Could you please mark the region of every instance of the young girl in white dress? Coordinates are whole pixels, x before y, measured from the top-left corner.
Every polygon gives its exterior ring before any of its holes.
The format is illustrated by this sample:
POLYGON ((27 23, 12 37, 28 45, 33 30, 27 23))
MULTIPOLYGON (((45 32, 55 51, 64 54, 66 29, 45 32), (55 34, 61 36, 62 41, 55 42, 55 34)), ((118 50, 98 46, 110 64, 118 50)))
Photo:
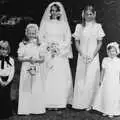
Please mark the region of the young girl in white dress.
POLYGON ((42 52, 41 45, 38 44, 38 26, 35 24, 28 24, 26 28, 25 35, 26 35, 26 39, 19 44, 18 53, 18 58, 22 63, 20 78, 19 94, 18 109, 18 114, 22 114, 26 115, 31 114, 40 114, 45 113, 44 98, 44 82, 41 76, 41 68, 40 68, 42 63, 44 62, 44 58, 42 52))
POLYGON ((0 119, 6 119, 10 117, 11 115, 12 117, 12 109, 11 96, 10 92, 11 94, 11 85, 14 75, 14 70, 15 72, 14 67, 15 67, 14 64, 14 60, 10 55, 10 46, 8 42, 9 41, 0 41, 0 107, 1 105, 0 110, 0 119))
MULTIPOLYGON (((69 93, 72 93, 72 80, 69 62, 69 58, 72 58, 71 41, 71 36, 70 27, 69 27, 65 11, 61 3, 59 2, 54 2, 49 5, 44 14, 41 22, 39 35, 40 39, 40 41, 43 41, 46 45, 46 56, 47 54, 46 60, 46 64, 47 72, 45 86, 45 95, 46 107, 50 109, 52 109, 52 108, 57 110, 59 108, 65 108, 69 98, 71 98, 69 93)), ((70 103, 70 99, 69 100, 70 103)))
POLYGON ((96 12, 93 6, 89 5, 83 10, 82 15, 82 24, 77 24, 76 27, 73 37, 75 38, 76 46, 76 47, 78 51, 77 70, 76 71, 75 84, 74 91, 73 102, 72 107, 76 109, 84 109, 88 110, 90 109, 92 104, 97 90, 99 86, 99 77, 100 71, 99 54, 98 54, 101 47, 103 38, 105 35, 101 25, 102 24, 96 23, 95 19, 96 17, 96 12))
POLYGON ((120 115, 120 60, 117 56, 120 52, 119 48, 119 44, 115 42, 113 42, 107 45, 107 51, 108 57, 105 57, 102 62, 102 66, 101 79, 101 85, 95 100, 93 107, 93 109, 97 110, 105 114, 102 115, 108 115, 109 117, 113 117, 115 115, 120 115))

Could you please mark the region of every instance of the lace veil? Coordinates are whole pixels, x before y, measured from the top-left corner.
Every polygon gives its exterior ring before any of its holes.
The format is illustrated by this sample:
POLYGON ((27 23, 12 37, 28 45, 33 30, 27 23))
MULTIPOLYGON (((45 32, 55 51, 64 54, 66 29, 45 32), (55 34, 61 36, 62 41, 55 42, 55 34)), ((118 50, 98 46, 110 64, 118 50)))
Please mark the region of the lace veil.
MULTIPOLYGON (((39 28, 39 36, 42 36, 40 34, 42 34, 42 29, 44 25, 45 21, 50 21, 51 20, 50 17, 50 12, 51 6, 53 6, 55 4, 59 6, 60 8, 60 15, 61 13, 60 21, 64 21, 68 27, 70 31, 70 28, 68 22, 68 21, 65 10, 61 2, 53 2, 49 4, 45 11, 41 20, 40 27, 39 28)), ((71 31, 70 32, 71 34, 71 31)))

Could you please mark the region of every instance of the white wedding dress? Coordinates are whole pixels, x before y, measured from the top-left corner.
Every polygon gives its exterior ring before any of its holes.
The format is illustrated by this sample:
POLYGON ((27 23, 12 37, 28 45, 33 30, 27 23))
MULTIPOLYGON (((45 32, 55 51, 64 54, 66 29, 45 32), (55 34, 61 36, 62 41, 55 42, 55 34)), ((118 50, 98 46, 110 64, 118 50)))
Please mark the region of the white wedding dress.
POLYGON ((58 43, 61 47, 60 51, 61 50, 62 52, 57 56, 52 59, 46 59, 46 63, 48 64, 47 71, 47 73, 45 85, 45 96, 46 108, 65 108, 68 101, 69 94, 72 87, 72 80, 70 68, 69 61, 69 57, 71 56, 67 55, 65 56, 63 55, 65 51, 68 51, 69 53, 69 49, 67 47, 66 49, 63 47, 69 46, 71 43, 71 35, 68 27, 66 23, 62 21, 52 20, 48 21, 44 21, 46 22, 41 27, 42 36, 44 36, 44 41, 47 45, 48 42, 58 43), (61 49, 64 48, 64 50, 61 49))

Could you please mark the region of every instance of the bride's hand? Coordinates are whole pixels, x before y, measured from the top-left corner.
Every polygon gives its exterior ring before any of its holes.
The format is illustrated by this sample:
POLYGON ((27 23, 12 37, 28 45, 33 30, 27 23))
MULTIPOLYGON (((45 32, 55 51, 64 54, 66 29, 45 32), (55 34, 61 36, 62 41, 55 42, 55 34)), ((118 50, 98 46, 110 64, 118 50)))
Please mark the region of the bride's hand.
POLYGON ((86 55, 82 55, 81 58, 84 64, 85 63, 86 65, 87 60, 87 56, 86 55))

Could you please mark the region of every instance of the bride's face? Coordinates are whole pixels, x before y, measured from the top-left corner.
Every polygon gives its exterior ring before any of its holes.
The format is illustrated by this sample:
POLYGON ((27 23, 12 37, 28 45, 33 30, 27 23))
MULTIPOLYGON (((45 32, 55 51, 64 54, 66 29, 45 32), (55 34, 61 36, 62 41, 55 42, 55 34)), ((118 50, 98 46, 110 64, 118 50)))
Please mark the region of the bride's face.
POLYGON ((52 7, 51 5, 51 10, 50 11, 51 15, 51 19, 58 19, 59 16, 60 18, 60 10, 59 6, 55 5, 53 5, 52 7))

